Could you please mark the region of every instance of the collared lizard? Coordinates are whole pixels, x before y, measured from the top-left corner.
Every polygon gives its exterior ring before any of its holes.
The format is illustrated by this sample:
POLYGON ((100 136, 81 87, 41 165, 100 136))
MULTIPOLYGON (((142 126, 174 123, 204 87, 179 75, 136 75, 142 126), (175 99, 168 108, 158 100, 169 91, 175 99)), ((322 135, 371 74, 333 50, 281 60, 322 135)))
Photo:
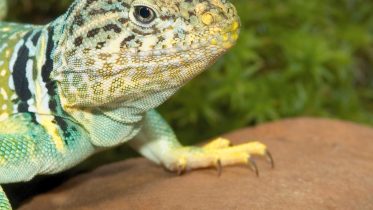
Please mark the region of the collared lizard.
MULTIPOLYGON (((238 37, 240 25, 239 17, 233 5, 226 0, 75 0, 66 13, 47 25, 41 26, 0 22, 0 184, 28 181, 36 175, 57 173, 72 167, 96 152, 127 142, 144 156, 172 171, 181 172, 192 169, 240 164, 247 164, 256 167, 250 156, 257 155, 270 157, 265 145, 255 142, 232 146, 228 140, 220 138, 202 147, 185 147, 179 143, 171 128, 154 109, 175 93, 183 85, 202 72, 221 55, 234 45, 238 37)), ((5 194, 1 189, 0 194, 0 209, 12 209, 5 194)), ((0 0, 0 18, 5 16, 6 0, 0 0)))

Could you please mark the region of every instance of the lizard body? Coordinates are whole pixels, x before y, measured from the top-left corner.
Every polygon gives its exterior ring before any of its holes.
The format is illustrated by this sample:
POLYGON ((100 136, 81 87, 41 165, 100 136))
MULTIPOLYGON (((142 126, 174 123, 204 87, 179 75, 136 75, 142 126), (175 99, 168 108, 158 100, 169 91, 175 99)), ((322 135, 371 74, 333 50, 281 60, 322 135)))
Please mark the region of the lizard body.
MULTIPOLYGON (((267 151, 263 144, 256 142, 230 147, 228 140, 218 139, 203 147, 184 147, 180 145, 171 128, 154 109, 170 97, 182 86, 203 71, 232 46, 238 38, 239 28, 239 19, 233 5, 225 0, 95 0, 75 0, 66 13, 49 24, 42 26, 28 25, 0 22, 0 184, 31 180, 35 175, 56 173, 72 167, 97 151, 127 142, 147 158, 173 171, 180 171, 205 167, 249 163, 251 154, 266 155, 267 151)), ((0 191, 0 209, 11 209, 5 194, 0 191)), ((5 15, 5 10, 0 11, 0 18, 5 15)), ((0 8, 7 3, 0 0, 0 8)))

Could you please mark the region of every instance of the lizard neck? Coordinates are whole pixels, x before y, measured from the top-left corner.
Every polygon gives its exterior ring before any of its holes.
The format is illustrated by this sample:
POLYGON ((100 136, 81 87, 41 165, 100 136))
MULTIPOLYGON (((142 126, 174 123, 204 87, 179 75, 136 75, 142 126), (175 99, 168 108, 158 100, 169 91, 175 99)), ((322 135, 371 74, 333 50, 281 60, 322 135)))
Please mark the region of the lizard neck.
MULTIPOLYGON (((31 52, 33 51, 33 57, 28 56, 30 60, 27 62, 32 64, 28 70, 26 67, 26 74, 30 74, 31 78, 27 79, 33 88, 28 88, 32 91, 33 99, 34 99, 33 103, 29 103, 30 105, 28 111, 37 113, 43 115, 51 115, 60 116, 64 117, 65 113, 61 106, 57 89, 57 84, 52 80, 51 75, 53 71, 53 67, 54 63, 53 59, 53 55, 56 45, 54 39, 54 35, 53 26, 48 25, 44 27, 35 29, 29 33, 31 38, 28 39, 34 40, 35 44, 36 44, 31 52)), ((27 55, 23 55, 23 57, 27 57, 27 55)))
MULTIPOLYGON (((66 14, 60 17, 44 28, 44 39, 47 44, 43 44, 42 51, 49 57, 49 68, 41 69, 50 81, 50 86, 55 88, 50 91, 59 97, 56 98, 56 104, 61 105, 50 111, 54 113, 64 112, 62 114, 70 117, 84 127, 88 131, 93 143, 97 146, 114 146, 119 143, 129 140, 139 131, 142 120, 147 111, 158 106, 175 93, 178 87, 151 93, 151 96, 149 93, 140 95, 138 94, 125 100, 120 100, 116 103, 110 103, 92 107, 78 106, 71 106, 68 102, 67 98, 64 94, 61 82, 64 82, 56 76, 53 72, 60 72, 69 69, 67 63, 64 59, 66 52, 64 49, 66 32, 67 28, 65 24, 69 16, 69 11, 66 14), (109 137, 110 141, 107 140, 109 137)), ((87 77, 91 76, 84 72, 79 74, 80 77, 83 73, 87 77)))
POLYGON ((45 64, 39 66, 43 81, 39 82, 40 86, 47 86, 47 92, 45 92, 39 97, 46 108, 51 114, 66 117, 74 121, 84 127, 90 137, 91 141, 95 146, 106 147, 115 146, 132 138, 137 134, 141 126, 141 122, 147 110, 143 109, 138 109, 136 105, 128 104, 119 104, 115 107, 105 106, 94 107, 74 106, 73 107, 68 104, 60 83, 62 81, 55 78, 54 72, 63 69, 67 69, 68 67, 64 58, 64 54, 63 43, 67 28, 65 24, 70 12, 60 17, 47 26, 43 28, 43 32, 42 38, 39 42, 40 46, 40 54, 45 55, 45 59, 41 59, 40 62, 45 64))
POLYGON ((164 91, 160 93, 155 93, 158 97, 141 97, 136 100, 126 101, 108 106, 92 107, 71 107, 63 105, 64 109, 70 116, 87 130, 91 138, 92 143, 97 146, 108 147, 115 146, 131 139, 140 131, 145 114, 150 110, 160 105, 165 100, 175 93, 176 89, 169 89, 168 91, 164 91))
POLYGON ((3 36, 2 45, 1 49, 3 53, 0 57, 8 58, 8 62, 3 61, 2 66, 5 70, 2 79, 1 77, 3 93, 3 95, 7 95, 7 103, 12 103, 12 106, 7 106, 9 109, 5 111, 10 114, 12 113, 27 112, 43 114, 50 114, 53 112, 50 108, 50 100, 54 97, 53 90, 53 83, 50 79, 49 75, 53 68, 50 54, 53 50, 53 44, 49 39, 49 32, 47 27, 29 25, 9 24, 3 27, 8 27, 9 32, 3 36))

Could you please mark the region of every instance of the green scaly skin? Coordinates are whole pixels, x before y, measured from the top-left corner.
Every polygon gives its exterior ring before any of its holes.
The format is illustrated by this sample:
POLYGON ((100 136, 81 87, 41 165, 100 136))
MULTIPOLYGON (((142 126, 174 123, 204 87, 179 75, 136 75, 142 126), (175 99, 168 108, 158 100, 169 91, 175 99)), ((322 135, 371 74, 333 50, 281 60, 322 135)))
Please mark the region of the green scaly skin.
MULTIPOLYGON (((175 93, 183 85, 202 72, 233 45, 238 38, 239 28, 239 19, 233 5, 225 0, 115 0, 111 1, 97 0, 76 0, 64 15, 45 26, 26 25, 0 22, 0 184, 27 181, 39 174, 53 174, 72 167, 85 159, 95 152, 127 142, 147 158, 173 171, 181 172, 189 169, 250 163, 249 159, 252 154, 263 155, 267 154, 266 147, 258 141, 231 147, 228 140, 220 138, 203 147, 184 147, 180 145, 171 128, 154 109, 175 93)), ((2 189, 0 195, 0 209, 12 209, 2 189)), ((5 16, 6 0, 0 0, 0 19, 5 16)))

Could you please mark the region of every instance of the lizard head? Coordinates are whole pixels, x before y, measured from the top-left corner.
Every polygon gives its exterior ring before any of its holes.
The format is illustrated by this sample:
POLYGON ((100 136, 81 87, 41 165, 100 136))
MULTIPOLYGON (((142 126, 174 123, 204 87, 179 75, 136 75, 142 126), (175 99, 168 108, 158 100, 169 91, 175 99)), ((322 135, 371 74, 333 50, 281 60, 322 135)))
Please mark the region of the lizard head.
POLYGON ((176 91, 181 86, 203 71, 227 50, 233 46, 238 37, 240 23, 234 6, 226 0, 79 0, 74 3, 66 14, 54 22, 64 26, 58 29, 61 38, 57 45, 54 57, 56 62, 53 77, 58 81, 65 103, 70 106, 95 106, 114 105, 120 103, 133 103, 141 101, 149 104, 146 108, 152 108, 160 104, 176 91))

